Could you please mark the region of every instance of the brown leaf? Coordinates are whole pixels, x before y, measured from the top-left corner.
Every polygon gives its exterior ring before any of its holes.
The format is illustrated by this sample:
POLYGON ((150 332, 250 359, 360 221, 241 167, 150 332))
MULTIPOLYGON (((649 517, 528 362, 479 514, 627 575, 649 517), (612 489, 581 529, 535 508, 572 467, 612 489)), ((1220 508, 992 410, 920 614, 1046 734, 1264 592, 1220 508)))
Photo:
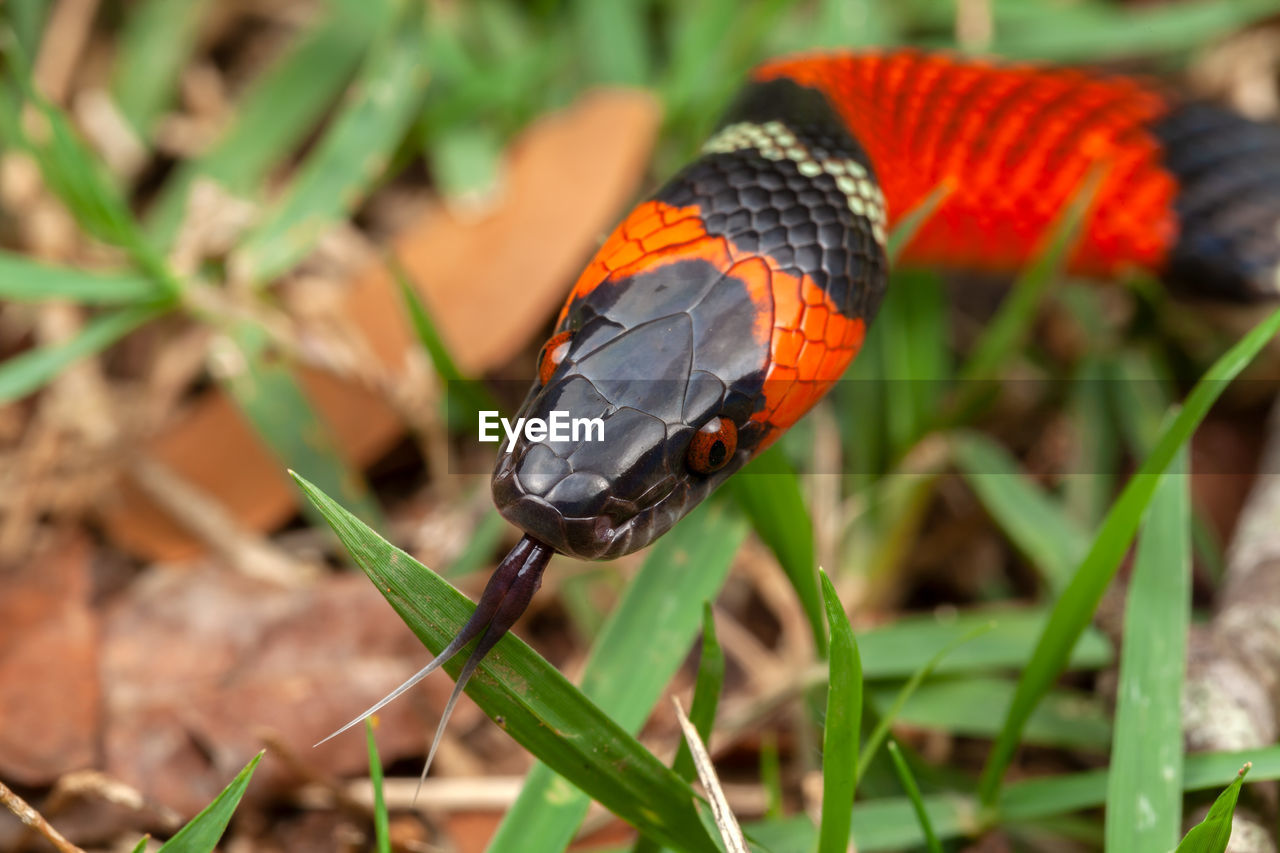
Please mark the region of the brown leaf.
MULTIPOLYGON (((505 196, 488 217, 464 221, 438 206, 430 209, 394 241, 396 253, 428 303, 449 349, 463 370, 476 375, 503 363, 518 351, 564 297, 579 268, 635 190, 661 117, 654 99, 644 92, 610 89, 586 95, 569 108, 533 123, 510 149, 505 196)), ((297 501, 278 464, 262 446, 230 402, 214 390, 196 401, 184 419, 154 441, 147 451, 189 483, 223 503, 245 526, 264 532, 293 515, 297 501)), ((305 387, 354 465, 364 466, 389 449, 403 433, 403 425, 382 400, 349 383, 312 374, 305 377, 305 387)), ((107 531, 117 543, 146 558, 161 560, 179 559, 199 552, 202 546, 127 480, 100 511, 107 531)), ((378 264, 354 282, 345 313, 365 335, 373 352, 389 367, 398 370, 413 344, 390 272, 378 264)))
MULTIPOLYGON (((185 572, 157 569, 141 577, 105 615, 103 660, 106 771, 154 800, 188 816, 201 809, 260 747, 262 730, 273 729, 293 753, 318 772, 336 775, 357 773, 368 768, 364 737, 356 730, 316 749, 310 747, 404 680, 427 660, 426 652, 363 575, 333 575, 308 590, 282 589, 232 573, 204 567, 185 572)), ((448 679, 433 679, 383 710, 378 744, 387 762, 423 751, 424 737, 449 691, 448 679)), ((264 796, 294 782, 279 762, 268 759, 255 777, 255 796, 264 796)))
POLYGON ((100 705, 100 694, 96 648, 97 621, 89 606, 89 545, 81 535, 63 539, 44 553, 0 574, 4 592, 0 599, 0 776, 28 785, 47 784, 67 772, 92 765, 100 705))

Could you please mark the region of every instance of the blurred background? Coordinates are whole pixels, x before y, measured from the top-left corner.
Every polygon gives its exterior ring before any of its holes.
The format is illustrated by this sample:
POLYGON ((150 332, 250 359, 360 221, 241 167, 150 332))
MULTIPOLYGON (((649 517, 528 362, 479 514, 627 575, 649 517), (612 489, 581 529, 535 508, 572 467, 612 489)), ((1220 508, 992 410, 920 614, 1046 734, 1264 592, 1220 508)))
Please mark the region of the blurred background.
MULTIPOLYGON (((310 746, 420 667, 428 654, 351 562, 284 473, 291 467, 473 598, 517 534, 492 511, 486 475, 493 447, 476 443, 466 414, 481 404, 512 410, 565 293, 599 242, 628 209, 693 155, 753 63, 804 48, 917 46, 1147 74, 1177 92, 1224 101, 1254 117, 1273 119, 1280 104, 1280 18, 1274 0, 697 0, 277 0, 8 0, 0 12, 0 621, 0 776, 85 850, 131 849, 143 831, 164 839, 211 800, 260 748, 268 749, 223 844, 223 850, 366 850, 373 844, 368 754, 357 731, 314 750, 310 746)), ((849 381, 781 442, 801 502, 781 533, 750 535, 735 502, 720 500, 717 547, 689 570, 728 573, 713 610, 726 670, 712 749, 734 811, 783 840, 820 799, 821 715, 806 695, 825 680, 820 635, 778 561, 825 566, 859 635, 869 706, 884 709, 934 655, 969 637, 895 712, 893 730, 927 793, 971 789, 1048 609, 1172 405, 1260 315, 1257 309, 1186 304, 1145 279, 1106 288, 1061 278, 1014 323, 1014 345, 982 391, 954 407, 958 383, 1010 287, 1009 279, 902 272, 849 381)), ((533 759, 464 698, 416 807, 410 798, 450 681, 440 675, 387 708, 377 721, 394 850, 457 850, 522 849, 514 805, 533 759)), ((1274 355, 1229 390, 1191 442, 1195 620, 1211 627, 1222 614, 1228 550, 1267 441, 1274 355)), ((1083 772, 1108 763, 1124 582, 1104 599, 1060 680, 1025 728, 1012 777, 1083 772)), ((645 554, 599 565, 557 558, 518 633, 574 682, 645 554)), ((1101 799, 1085 799, 989 826, 951 850, 1101 850, 1101 799)), ((575 835, 580 849, 629 849, 633 831, 595 806, 575 835)), ((680 735, 665 698, 640 730, 641 740, 667 761, 680 735)), ((687 697, 700 670, 691 633, 656 689, 687 697)), ((868 800, 902 794, 882 752, 858 789, 868 800)), ((36 834, 0 810, 0 850, 47 849, 36 834)), ((633 664, 623 656, 598 666, 599 678, 623 678, 633 664)), ((1267 826, 1275 804, 1266 791, 1245 796, 1267 826)), ((890 836, 859 849, 914 849, 890 836)))

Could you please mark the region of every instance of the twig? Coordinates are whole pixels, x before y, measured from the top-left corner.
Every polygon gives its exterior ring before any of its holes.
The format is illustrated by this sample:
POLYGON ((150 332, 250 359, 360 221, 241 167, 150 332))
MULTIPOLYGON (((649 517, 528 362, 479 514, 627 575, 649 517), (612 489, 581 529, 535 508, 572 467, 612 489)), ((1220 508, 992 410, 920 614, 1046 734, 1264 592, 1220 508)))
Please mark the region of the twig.
POLYGON ((264 538, 246 529, 216 500, 182 478, 154 458, 141 456, 134 460, 131 472, 135 482, 175 520, 215 552, 221 555, 242 574, 286 587, 298 587, 310 583, 319 573, 316 567, 291 557, 264 538))
POLYGON ((737 820, 732 811, 722 788, 710 757, 696 729, 687 716, 677 696, 672 698, 679 722, 692 755, 697 774, 707 794, 716 824, 726 849, 731 853, 748 853, 748 848, 737 820))
POLYGON ((76 66, 88 40, 93 21, 97 11, 98 0, 62 0, 54 8, 50 16, 35 64, 34 73, 37 88, 51 100, 57 103, 65 103, 76 66))
POLYGON ((61 853, 86 853, 82 849, 69 841, 60 833, 35 809, 0 781, 0 802, 7 808, 25 825, 39 834, 47 840, 61 853))
MULTIPOLYGON (((1215 617, 1207 627, 1193 630, 1189 639, 1187 680, 1183 698, 1183 727, 1188 748, 1197 751, 1252 748, 1274 744, 1280 731, 1280 565, 1280 443, 1280 403, 1275 404, 1269 419, 1267 444, 1256 480, 1240 518, 1228 557, 1226 571, 1215 617)), ((1269 831, 1259 831, 1270 822, 1241 807, 1234 820, 1232 853, 1274 853, 1277 849, 1269 831)), ((1253 786, 1263 810, 1274 813, 1276 806, 1274 790, 1253 786)))

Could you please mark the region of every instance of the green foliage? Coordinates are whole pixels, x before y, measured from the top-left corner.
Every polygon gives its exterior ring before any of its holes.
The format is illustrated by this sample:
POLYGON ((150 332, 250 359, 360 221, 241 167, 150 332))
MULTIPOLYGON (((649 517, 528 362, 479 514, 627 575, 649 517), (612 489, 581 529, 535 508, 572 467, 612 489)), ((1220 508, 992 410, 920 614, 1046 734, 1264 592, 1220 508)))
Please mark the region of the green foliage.
POLYGON ((391 853, 388 816, 383 787, 383 770, 375 739, 373 721, 365 719, 365 727, 371 784, 373 792, 375 840, 377 853, 391 853))
POLYGON ((1128 546, 1153 495, 1159 479, 1223 390, 1280 330, 1280 309, 1268 316, 1217 361, 1198 382, 1182 408, 1163 431, 1161 437, 1108 514, 1091 547, 1072 580, 1057 601, 1033 655, 1025 667, 1002 730, 984 769, 980 787, 984 806, 991 806, 998 795, 1001 779, 1015 751, 1021 730, 1031 712, 1065 665, 1067 657, 1093 615, 1128 546))
POLYGON ((825 657, 827 645, 826 632, 817 580, 812 523, 803 499, 798 479, 779 449, 775 447, 765 451, 728 482, 727 489, 747 516, 757 534, 773 553, 786 573, 805 611, 819 655, 825 657))
POLYGON ((1058 593, 1066 586, 1089 545, 1089 538, 1055 500, 1020 472, 1016 461, 1000 445, 977 433, 958 431, 953 434, 953 458, 977 496, 1002 529, 1041 572, 1052 589, 1058 593))
MULTIPOLYGON (((572 832, 580 817, 574 785, 649 836, 676 848, 714 853, 716 846, 699 819, 691 787, 638 743, 626 729, 514 635, 506 635, 484 661, 466 691, 511 736, 563 779, 543 787, 539 805, 571 818, 554 820, 548 832, 572 832), (553 808, 562 796, 570 801, 568 808, 553 808)), ((475 607, 441 578, 386 541, 310 483, 295 475, 296 480, 354 558, 407 624, 432 652, 437 654, 461 628, 475 607)), ((614 629, 597 643, 609 665, 593 689, 630 702, 646 689, 621 683, 634 675, 642 682, 654 681, 632 656, 613 658, 614 650, 665 649, 673 642, 652 637, 653 620, 624 604, 619 607, 614 629)), ((638 583, 627 594, 636 601, 662 600, 662 606, 686 606, 692 598, 692 624, 679 648, 682 654, 698 624, 703 596, 669 597, 651 583, 638 583)), ((685 529, 718 521, 712 507, 688 518, 685 529)), ((652 703, 626 706, 617 716, 643 719, 652 703)), ((730 536, 743 536, 742 526, 724 517, 718 519, 730 536)), ((651 554, 655 572, 666 574, 673 563, 664 558, 660 565, 651 554)), ((455 678, 462 662, 455 659, 443 667, 455 678)), ((673 557, 679 543, 666 537, 666 554, 673 557)), ((669 638, 681 629, 667 625, 669 638)), ((691 559, 687 554, 675 563, 682 566, 691 559)), ((699 577, 700 572, 682 572, 685 577, 699 577)), ((656 661, 661 652, 654 651, 649 658, 656 661)), ((694 545, 708 543, 703 535, 694 545)))
POLYGON ((450 355, 426 306, 415 287, 401 267, 393 262, 392 267, 412 327, 419 343, 431 362, 436 374, 445 386, 445 416, 451 427, 458 429, 477 422, 478 413, 483 410, 499 411, 500 405, 478 381, 465 377, 450 355))
MULTIPOLYGON (((1099 341, 1104 314, 1079 287, 1050 288, 1091 198, 1084 191, 963 362, 952 351, 952 307, 942 280, 928 271, 897 275, 850 379, 835 391, 844 456, 841 498, 855 510, 839 544, 837 572, 859 572, 874 593, 916 544, 944 473, 953 465, 1001 532, 1042 576, 1050 606, 973 606, 951 616, 914 616, 852 638, 816 570, 816 546, 800 468, 814 433, 804 424, 729 485, 741 510, 788 575, 821 655, 832 631, 828 691, 822 827, 777 813, 751 831, 774 852, 842 848, 850 821, 860 850, 892 849, 970 834, 995 825, 1019 826, 1107 804, 1109 846, 1125 850, 1169 849, 1183 791, 1223 785, 1246 757, 1255 761, 1254 778, 1277 778, 1280 753, 1186 757, 1177 742, 1177 675, 1188 616, 1186 576, 1170 580, 1169 566, 1187 566, 1190 520, 1172 468, 1211 401, 1280 324, 1273 315, 1205 375, 1175 419, 1159 430, 1178 389, 1151 380, 1170 373, 1163 356, 1146 341, 1099 341), (1065 308, 1094 337, 1065 404, 1082 440, 1071 466, 1085 473, 1054 488, 1024 475, 1015 456, 976 430, 998 388, 986 382, 1011 362, 1056 377, 1031 330, 1037 318, 1065 308), (894 721, 997 741, 978 796, 946 770, 896 760, 908 796, 853 802, 853 787, 894 721), (1112 662, 1111 645, 1087 624, 1139 525, 1143 532, 1127 621, 1115 733, 1098 703, 1053 684, 1063 668, 1096 669, 1112 662), (1097 751, 1113 743, 1111 774, 1092 772, 1000 786, 1016 747, 1030 742, 1097 751), (889 708, 860 751, 856 736, 864 675, 868 702, 889 708), (1111 507, 1124 462, 1120 436, 1144 465, 1111 507), (1155 808, 1156 822, 1137 827, 1137 798, 1155 808)), ((206 179, 261 209, 226 269, 256 285, 267 285, 307 257, 321 237, 420 152, 436 189, 454 198, 498 187, 501 151, 524 123, 597 83, 651 86, 668 106, 655 174, 670 173, 694 151, 753 63, 775 52, 820 46, 952 44, 956 5, 951 0, 766 2, 644 0, 431 4, 429 10, 406 0, 329 0, 237 98, 224 130, 200 156, 176 164, 149 200, 104 168, 64 113, 35 94, 28 61, 40 44, 49 5, 37 0, 11 0, 4 8, 6 82, 0 89, 0 127, 7 145, 23 148, 87 235, 117 250, 112 272, 74 270, 0 252, 0 299, 30 303, 63 298, 84 307, 87 322, 71 340, 22 352, 0 366, 0 404, 37 391, 69 364, 102 351, 155 318, 185 309, 193 287, 219 283, 179 279, 167 262, 196 181, 206 179)), ((541 761, 496 841, 550 851, 564 848, 592 796, 632 822, 652 845, 715 850, 690 786, 686 752, 668 770, 633 739, 702 624, 705 639, 691 715, 703 740, 709 739, 725 668, 704 603, 716 596, 746 528, 726 504, 702 509, 660 543, 599 632, 579 691, 512 636, 499 645, 469 692, 541 761)), ((1152 56, 1172 65, 1210 39, 1272 13, 1274 0, 1198 0, 1136 7, 1097 0, 1063 3, 992 0, 993 53, 1073 62, 1152 56)), ((378 511, 263 329, 188 310, 234 342, 236 372, 225 381, 253 426, 281 458, 371 520, 378 511)), ((205 1, 145 0, 121 6, 109 87, 120 113, 149 150, 212 5, 205 1)), ((404 618, 431 648, 439 648, 470 610, 463 598, 304 481, 302 486, 404 618)), ((464 409, 499 407, 459 375, 417 295, 402 287, 410 319, 440 378, 462 387, 464 409)), ((1222 850, 1240 778, 1178 850, 1222 850)), ((506 525, 491 513, 449 574, 473 571, 491 554, 506 525)), ((253 764, 197 821, 221 832, 253 764)), ((941 188, 899 224, 890 242, 896 256, 943 196, 941 188)), ((765 748, 761 758, 774 804, 782 802, 778 754, 765 748)), ((385 845, 385 806, 380 804, 379 846, 385 845)), ((988 602, 1008 596, 1008 589, 985 589, 988 602)))
POLYGON ((1250 764, 1245 764, 1240 770, 1236 778, 1214 802, 1204 820, 1190 830, 1177 847, 1175 853, 1224 853, 1231 837, 1234 812, 1244 778, 1250 769, 1250 764))
POLYGON ((24 302, 37 302, 52 299, 63 299, 86 305, 105 306, 129 305, 164 300, 164 293, 154 280, 144 275, 133 273, 98 273, 42 263, 0 250, 0 299, 24 302))
POLYGON ((88 323, 73 337, 62 343, 44 346, 29 350, 0 363, 0 404, 11 402, 39 389, 72 363, 101 351, 145 323, 162 313, 163 309, 143 305, 135 307, 124 308, 96 317, 88 323))
MULTIPOLYGON (((725 660, 716 635, 712 608, 709 602, 704 604, 701 652, 698 671, 689 718, 703 743, 710 739, 725 673, 725 660)), ((694 759, 687 740, 681 739, 672 767, 678 776, 687 781, 692 781, 696 771, 694 759)), ((656 853, 662 847, 655 841, 641 834, 632 849, 632 853, 656 853)))
POLYGON ((862 668, 853 631, 836 591, 826 573, 819 572, 830 637, 827 703, 823 731, 823 783, 822 808, 818 845, 818 853, 842 853, 847 849, 850 827, 850 808, 855 792, 863 698, 862 668))
POLYGON ((211 853, 214 849, 226 828, 248 785, 253 773, 262 757, 260 751, 211 804, 199 813, 160 848, 160 853, 211 853))
POLYGON ((891 741, 887 747, 902 786, 912 805, 929 853, 942 853, 941 844, 934 831, 917 783, 897 744, 891 741))
MULTIPOLYGON (((941 840, 970 837, 990 826, 1022 826, 1057 816, 1096 808, 1104 804, 1108 783, 1108 770, 1102 769, 1014 782, 1004 788, 994 809, 985 816, 975 797, 965 793, 948 792, 921 796, 931 826, 941 840)), ((900 850, 924 844, 926 839, 916 818, 914 806, 908 797, 886 797, 857 803, 853 810, 853 840, 860 853, 875 853, 900 850)), ((1221 787, 1235 779, 1242 764, 1250 761, 1252 777, 1256 782, 1280 777, 1280 745, 1244 752, 1188 754, 1184 763, 1183 791, 1195 791, 1221 787)), ((818 831, 807 817, 802 816, 749 824, 743 829, 771 853, 812 853, 818 831)))
MULTIPOLYGON (((701 654, 693 698, 690 708, 689 717, 704 743, 709 741, 725 676, 725 659, 717 638, 711 603, 704 604, 701 654)), ((686 780, 692 780, 694 773, 693 759, 686 742, 682 740, 672 767, 676 773, 686 780)))
POLYGON ((1182 698, 1191 589, 1191 537, 1188 454, 1184 448, 1161 480, 1148 511, 1127 596, 1106 817, 1107 849, 1144 853, 1167 853, 1176 840, 1181 827, 1182 725, 1182 698))
POLYGON ((892 725, 899 717, 900 713, 923 683, 930 678, 946 656, 957 647, 995 628, 994 622, 975 628, 965 635, 940 649, 925 665, 918 669, 897 693, 888 710, 884 713, 868 738, 858 758, 855 775, 857 781, 861 779, 880 745, 886 738, 892 725))
MULTIPOLYGON (((588 656, 581 680, 582 696, 611 717, 611 721, 631 734, 637 733, 688 651, 690 643, 703 623, 703 602, 714 598, 746 533, 746 526, 722 507, 714 504, 698 508, 650 549, 642 567, 608 617, 588 656)), ((561 850, 569 843, 585 815, 593 792, 589 787, 578 791, 567 786, 549 760, 529 773, 519 797, 508 812, 491 843, 493 850, 518 849, 532 853, 561 850)))
POLYGON ((303 472, 352 505, 361 517, 378 523, 381 513, 361 474, 347 465, 329 428, 312 406, 287 362, 273 349, 260 327, 245 322, 231 330, 219 358, 224 365, 219 378, 246 417, 283 465, 303 472))
POLYGON ((160 245, 169 246, 182 223, 191 186, 200 178, 209 179, 233 195, 256 197, 270 172, 287 159, 339 97, 378 33, 394 12, 390 0, 331 0, 328 13, 316 26, 297 37, 293 45, 253 82, 237 102, 234 117, 212 146, 197 158, 183 162, 163 187, 148 212, 148 231, 160 245))
POLYGON ((341 109, 314 150, 300 166, 289 189, 267 210, 257 228, 245 239, 234 258, 235 274, 250 282, 268 281, 292 268, 312 251, 316 241, 336 224, 352 215, 359 202, 382 180, 392 153, 405 135, 423 100, 428 70, 422 59, 428 45, 422 8, 415 3, 403 3, 403 12, 383 22, 341 109))
POLYGON ((126 17, 116 45, 116 53, 111 82, 111 94, 117 108, 141 140, 149 140, 161 115, 170 107, 177 90, 182 69, 195 45, 200 27, 211 4, 209 0, 141 0, 126 17))

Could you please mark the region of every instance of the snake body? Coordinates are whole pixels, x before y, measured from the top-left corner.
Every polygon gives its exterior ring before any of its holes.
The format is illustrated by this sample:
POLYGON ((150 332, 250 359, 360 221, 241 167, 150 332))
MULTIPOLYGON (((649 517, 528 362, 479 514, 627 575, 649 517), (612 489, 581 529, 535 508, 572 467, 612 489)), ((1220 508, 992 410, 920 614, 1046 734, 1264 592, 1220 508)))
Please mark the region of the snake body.
POLYGON ((941 187, 946 194, 901 253, 900 263, 1013 271, 1030 261, 1060 214, 1094 170, 1102 170, 1088 216, 1069 260, 1070 271, 1108 279, 1146 269, 1195 294, 1239 299, 1273 295, 1280 290, 1280 129, 1201 103, 1177 104, 1148 82, 1084 71, 1005 64, 904 51, 878 54, 835 53, 777 60, 758 66, 700 155, 618 225, 572 288, 520 416, 544 418, 557 409, 604 420, 604 443, 523 442, 499 458, 493 481, 494 500, 505 518, 556 550, 586 559, 615 557, 646 546, 799 419, 830 389, 856 355, 886 290, 886 234, 941 187), (690 464, 700 430, 727 422, 735 429, 734 445, 716 467, 690 464))
POLYGON ((855 357, 884 296, 888 277, 887 236, 902 219, 934 196, 941 199, 898 256, 900 264, 1015 271, 1034 256, 1063 210, 1095 172, 1099 176, 1081 232, 1068 260, 1070 271, 1107 279, 1146 270, 1193 294, 1228 299, 1270 298, 1280 292, 1280 129, 1208 104, 1178 102, 1149 82, 1117 76, 900 51, 864 54, 841 52, 779 59, 757 67, 698 157, 618 224, 577 280, 538 359, 536 379, 516 417, 550 420, 553 411, 603 422, 603 440, 578 442, 522 437, 498 458, 491 487, 499 512, 527 534, 493 574, 470 621, 432 663, 365 714, 372 713, 477 639, 441 720, 436 742, 469 675, 526 608, 554 551, 585 559, 613 558, 647 546, 803 416, 832 387, 855 357))

